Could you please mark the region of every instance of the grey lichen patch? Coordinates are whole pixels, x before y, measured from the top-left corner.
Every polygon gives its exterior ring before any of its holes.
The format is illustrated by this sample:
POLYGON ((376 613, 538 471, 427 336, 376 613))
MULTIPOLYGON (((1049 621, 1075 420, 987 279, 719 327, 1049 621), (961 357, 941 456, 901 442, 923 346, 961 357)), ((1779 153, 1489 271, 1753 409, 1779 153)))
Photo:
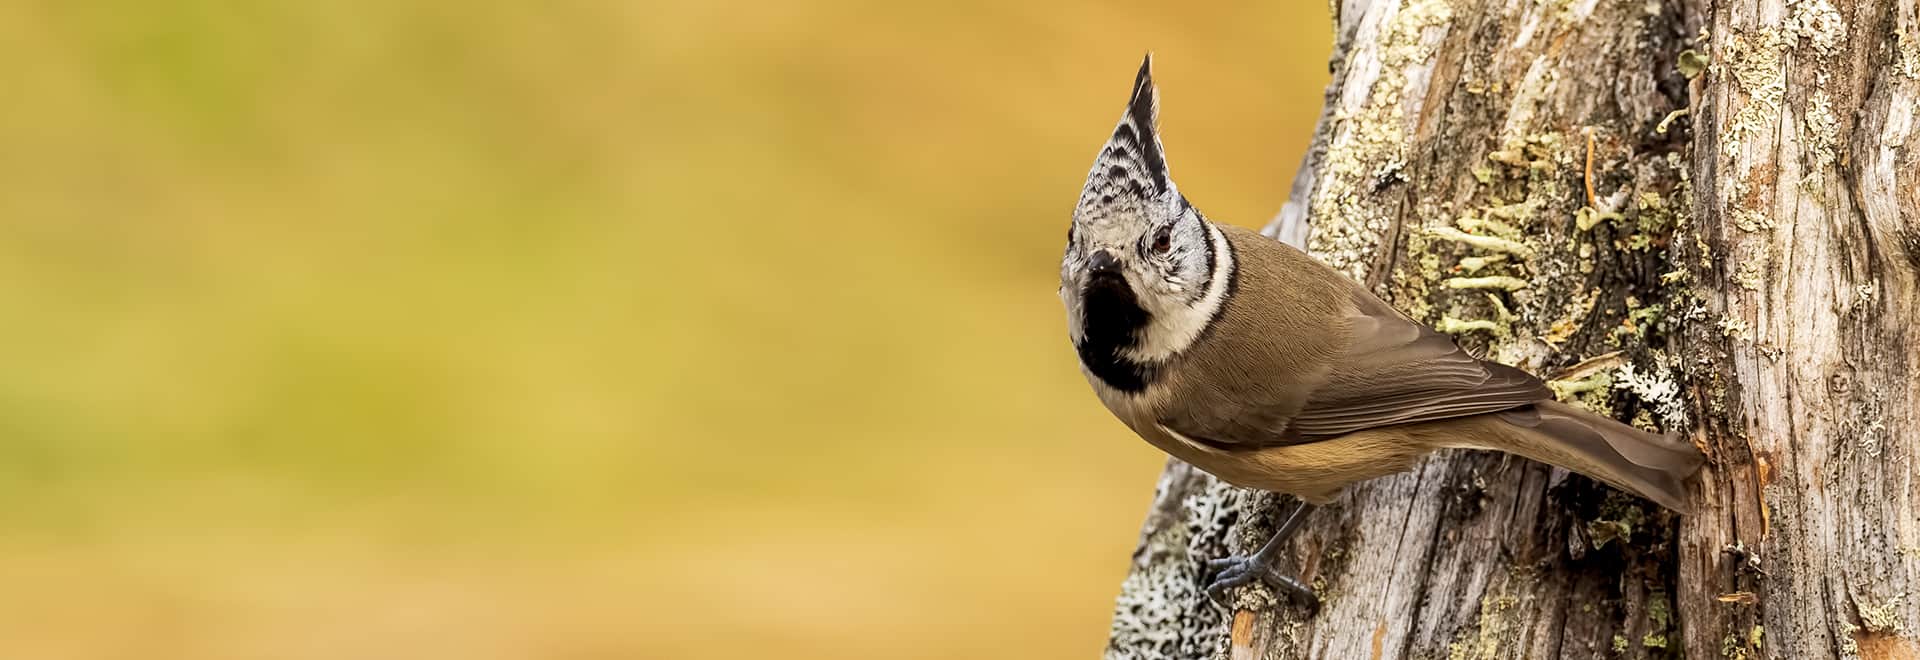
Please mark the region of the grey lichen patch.
POLYGON ((1790 3, 1794 10, 1787 20, 1787 28, 1795 36, 1807 42, 1815 55, 1830 56, 1836 53, 1847 32, 1847 25, 1842 15, 1829 0, 1803 0, 1799 2, 1790 3))
POLYGON ((1746 140, 1771 132, 1778 121, 1785 92, 1785 71, 1783 57, 1790 43, 1784 33, 1764 30, 1757 33, 1736 33, 1728 39, 1727 68, 1738 90, 1747 96, 1747 102, 1734 113, 1721 142, 1723 155, 1731 157, 1737 154, 1746 140))
POLYGON ((1856 393, 1858 398, 1853 406, 1855 413, 1841 423, 1840 428, 1843 434, 1854 436, 1854 443, 1839 443, 1841 456, 1834 466, 1835 470, 1850 461, 1856 455, 1877 463, 1881 456, 1889 436, 1886 426, 1887 415, 1885 409, 1884 396, 1878 392, 1856 393))
POLYGON ((1393 220, 1382 205, 1369 203, 1368 197, 1380 182, 1394 179, 1405 165, 1407 148, 1405 94, 1409 67, 1424 66, 1433 58, 1438 41, 1427 37, 1429 29, 1447 25, 1452 20, 1452 7, 1444 0, 1416 0, 1396 11, 1382 31, 1377 53, 1379 72, 1360 108, 1336 112, 1332 119, 1335 125, 1325 156, 1322 182, 1310 202, 1310 212, 1316 220, 1310 248, 1357 280, 1365 277, 1367 258, 1390 228, 1393 220))
POLYGON ((1664 370, 1656 371, 1645 371, 1628 364, 1622 366, 1614 377, 1613 388, 1629 391, 1650 407, 1659 417, 1664 429, 1687 429, 1688 407, 1676 380, 1664 370))
POLYGON ((1896 70, 1902 75, 1910 79, 1920 79, 1920 36, 1904 30, 1897 33, 1896 38, 1896 45, 1897 55, 1895 65, 1896 70))
POLYGON ((1831 98, 1825 90, 1815 90, 1811 95, 1804 113, 1802 137, 1810 167, 1802 182, 1810 190, 1817 193, 1827 171, 1831 169, 1836 159, 1835 152, 1838 141, 1838 122, 1832 110, 1831 98))
MULTIPOLYGON (((1754 171, 1750 169, 1742 172, 1732 183, 1727 200, 1729 217, 1733 224, 1743 232, 1754 233, 1769 232, 1776 227, 1774 220, 1765 210, 1763 196, 1754 191, 1753 177, 1754 171)), ((1741 260, 1743 264, 1763 263, 1769 254, 1769 242, 1758 242, 1751 250, 1759 250, 1758 254, 1741 260)), ((1772 183, 1767 181, 1766 186, 1770 187, 1772 183)))
MULTIPOLYGON (((1228 641, 1223 612, 1212 604, 1201 588, 1202 561, 1225 553, 1223 542, 1236 512, 1252 509, 1251 494, 1207 476, 1195 476, 1205 484, 1186 494, 1177 508, 1160 509, 1181 518, 1154 527, 1143 540, 1117 600, 1105 657, 1110 660, 1213 657, 1224 652, 1228 641)), ((1191 472, 1170 469, 1162 476, 1161 493, 1174 487, 1170 480, 1187 477, 1191 472)))

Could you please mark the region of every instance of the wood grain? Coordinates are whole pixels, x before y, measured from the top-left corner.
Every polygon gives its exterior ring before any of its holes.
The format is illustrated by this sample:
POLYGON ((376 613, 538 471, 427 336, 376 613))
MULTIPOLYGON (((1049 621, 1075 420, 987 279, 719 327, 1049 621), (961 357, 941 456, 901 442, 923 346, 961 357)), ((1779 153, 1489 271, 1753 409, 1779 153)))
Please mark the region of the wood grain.
POLYGON ((1920 432, 1920 353, 1910 329, 1920 322, 1920 159, 1914 109, 1920 102, 1920 25, 1913 0, 1467 2, 1346 0, 1336 4, 1336 48, 1321 121, 1287 203, 1266 233, 1304 245, 1420 319, 1455 330, 1468 347, 1546 375, 1618 350, 1605 364, 1562 383, 1566 398, 1693 438, 1713 460, 1700 479, 1699 514, 1683 520, 1590 481, 1520 459, 1470 451, 1441 454, 1405 474, 1355 486, 1335 505, 1321 509, 1291 545, 1294 566, 1325 600, 1314 614, 1243 593, 1230 613, 1199 593, 1197 563, 1229 550, 1250 551, 1270 529, 1275 496, 1238 491, 1175 461, 1168 465, 1118 608, 1107 657, 1398 658, 1728 658, 1915 657, 1920 620, 1920 491, 1913 457, 1920 432), (1449 277, 1519 277, 1526 290, 1458 289, 1449 277))

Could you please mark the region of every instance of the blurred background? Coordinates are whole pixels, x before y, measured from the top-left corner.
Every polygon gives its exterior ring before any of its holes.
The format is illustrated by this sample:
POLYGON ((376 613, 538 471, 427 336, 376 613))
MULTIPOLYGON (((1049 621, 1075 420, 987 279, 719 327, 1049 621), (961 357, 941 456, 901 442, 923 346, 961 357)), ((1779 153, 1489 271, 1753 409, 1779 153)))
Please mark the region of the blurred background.
POLYGON ((1069 212, 1094 154, 1120 114, 1142 51, 1157 52, 1167 146, 1181 189, 1214 218, 1259 227, 1279 208, 1320 106, 1330 30, 1324 2, 696 2, 24 1, 0 10, 0 547, 0 656, 11 658, 1062 658, 1096 654, 1163 457, 1102 410, 1076 369, 1054 287, 1069 212))

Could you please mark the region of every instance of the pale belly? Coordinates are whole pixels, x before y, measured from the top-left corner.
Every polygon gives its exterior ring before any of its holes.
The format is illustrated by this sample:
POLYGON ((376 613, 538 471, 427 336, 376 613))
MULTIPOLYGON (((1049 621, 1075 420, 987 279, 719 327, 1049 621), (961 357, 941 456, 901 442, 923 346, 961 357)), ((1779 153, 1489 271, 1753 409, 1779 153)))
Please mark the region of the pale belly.
POLYGON ((1106 407, 1141 438, 1172 456, 1193 465, 1233 485, 1293 495, 1318 504, 1333 499, 1346 484, 1404 471, 1433 447, 1414 441, 1399 426, 1373 429, 1310 443, 1256 447, 1244 449, 1220 448, 1189 438, 1161 424, 1154 406, 1161 401, 1152 396, 1132 396, 1095 384, 1095 389, 1106 407))

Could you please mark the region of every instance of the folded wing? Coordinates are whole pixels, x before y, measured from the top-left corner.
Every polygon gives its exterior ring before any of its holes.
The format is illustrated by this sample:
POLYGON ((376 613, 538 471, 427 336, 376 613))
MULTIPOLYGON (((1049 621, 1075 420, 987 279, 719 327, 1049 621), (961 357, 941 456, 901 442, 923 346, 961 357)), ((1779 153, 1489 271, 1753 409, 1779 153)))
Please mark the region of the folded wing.
POLYGON ((1506 410, 1553 398, 1551 392, 1539 378, 1514 368, 1472 357, 1445 335, 1412 321, 1367 292, 1355 290, 1355 313, 1349 318, 1352 341, 1344 360, 1337 363, 1323 384, 1310 395, 1305 406, 1291 419, 1285 435, 1311 441, 1378 426, 1439 420, 1506 410))

